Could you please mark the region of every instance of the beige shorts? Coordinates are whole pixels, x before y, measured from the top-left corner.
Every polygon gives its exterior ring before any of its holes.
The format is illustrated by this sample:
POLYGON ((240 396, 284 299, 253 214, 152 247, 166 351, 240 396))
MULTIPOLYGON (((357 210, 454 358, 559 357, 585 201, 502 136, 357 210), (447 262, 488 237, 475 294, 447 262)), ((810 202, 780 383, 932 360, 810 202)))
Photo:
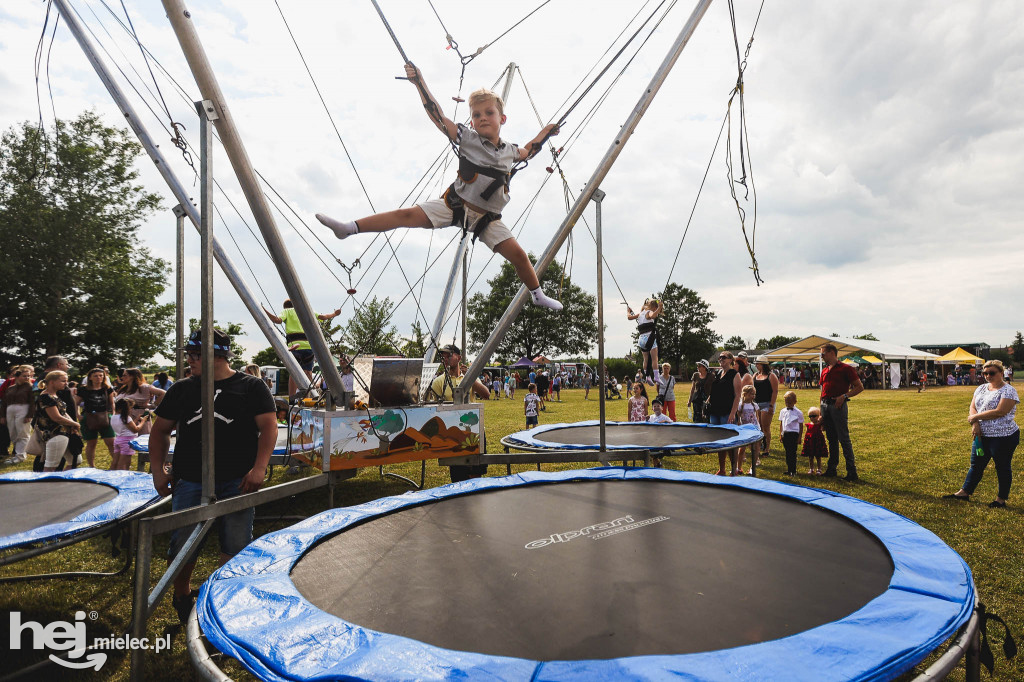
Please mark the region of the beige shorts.
MULTIPOLYGON (((453 226, 453 213, 443 199, 434 199, 416 205, 422 209, 435 228, 453 226)), ((500 219, 491 222, 478 238, 493 252, 498 244, 513 238, 512 232, 500 219)), ((470 231, 483 214, 468 207, 465 208, 468 227, 470 231)))

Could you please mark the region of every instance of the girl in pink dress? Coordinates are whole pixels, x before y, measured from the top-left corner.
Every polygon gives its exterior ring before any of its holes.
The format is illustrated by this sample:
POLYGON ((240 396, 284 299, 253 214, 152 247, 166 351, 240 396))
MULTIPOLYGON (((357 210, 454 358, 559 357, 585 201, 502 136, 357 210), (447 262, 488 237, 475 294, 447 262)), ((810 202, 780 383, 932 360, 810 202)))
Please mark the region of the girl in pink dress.
POLYGON ((635 382, 632 388, 633 394, 629 399, 627 403, 628 422, 643 422, 647 420, 649 414, 648 409, 648 400, 643 382, 635 382))

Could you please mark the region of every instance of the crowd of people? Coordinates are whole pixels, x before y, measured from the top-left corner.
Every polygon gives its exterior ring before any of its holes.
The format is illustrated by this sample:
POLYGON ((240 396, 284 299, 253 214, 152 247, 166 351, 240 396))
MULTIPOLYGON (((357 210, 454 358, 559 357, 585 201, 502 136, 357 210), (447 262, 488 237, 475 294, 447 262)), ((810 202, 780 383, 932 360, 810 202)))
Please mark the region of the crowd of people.
POLYGON ((112 456, 111 469, 129 469, 134 453, 128 444, 137 436, 149 432, 151 410, 156 407, 172 383, 165 373, 159 375, 159 384, 148 383, 138 368, 119 369, 114 377, 104 365, 89 369, 80 382, 70 380, 68 360, 62 356, 46 357, 39 375, 33 365, 25 364, 10 367, 0 389, 0 449, 5 465, 21 464, 30 456, 35 456, 34 469, 41 471, 53 471, 76 466, 83 456, 89 467, 95 466, 95 452, 98 441, 103 440, 112 456))

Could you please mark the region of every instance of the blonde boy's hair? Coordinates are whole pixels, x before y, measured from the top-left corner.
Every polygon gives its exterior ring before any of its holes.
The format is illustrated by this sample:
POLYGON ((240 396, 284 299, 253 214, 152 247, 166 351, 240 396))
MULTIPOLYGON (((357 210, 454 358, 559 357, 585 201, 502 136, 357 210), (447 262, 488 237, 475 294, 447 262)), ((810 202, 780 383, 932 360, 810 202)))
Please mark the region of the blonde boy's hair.
POLYGON ((788 402, 788 401, 791 397, 795 403, 796 402, 797 396, 795 392, 791 391, 787 391, 784 395, 784 400, 788 402))
POLYGON ((504 115, 503 104, 502 98, 494 92, 485 88, 481 88, 473 92, 469 95, 468 104, 471 109, 478 105, 493 101, 498 109, 500 115, 504 115))

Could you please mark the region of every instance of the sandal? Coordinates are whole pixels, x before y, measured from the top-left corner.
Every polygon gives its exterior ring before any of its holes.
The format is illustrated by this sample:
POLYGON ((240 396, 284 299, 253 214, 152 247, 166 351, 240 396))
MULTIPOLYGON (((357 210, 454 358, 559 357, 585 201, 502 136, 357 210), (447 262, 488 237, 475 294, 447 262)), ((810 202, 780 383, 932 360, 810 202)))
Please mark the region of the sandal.
POLYGON ((951 499, 963 501, 969 501, 970 497, 969 495, 959 495, 954 493, 952 494, 943 495, 941 499, 951 499))
POLYGON ((995 500, 989 503, 988 507, 993 508, 1005 508, 1007 503, 997 500, 995 500))

